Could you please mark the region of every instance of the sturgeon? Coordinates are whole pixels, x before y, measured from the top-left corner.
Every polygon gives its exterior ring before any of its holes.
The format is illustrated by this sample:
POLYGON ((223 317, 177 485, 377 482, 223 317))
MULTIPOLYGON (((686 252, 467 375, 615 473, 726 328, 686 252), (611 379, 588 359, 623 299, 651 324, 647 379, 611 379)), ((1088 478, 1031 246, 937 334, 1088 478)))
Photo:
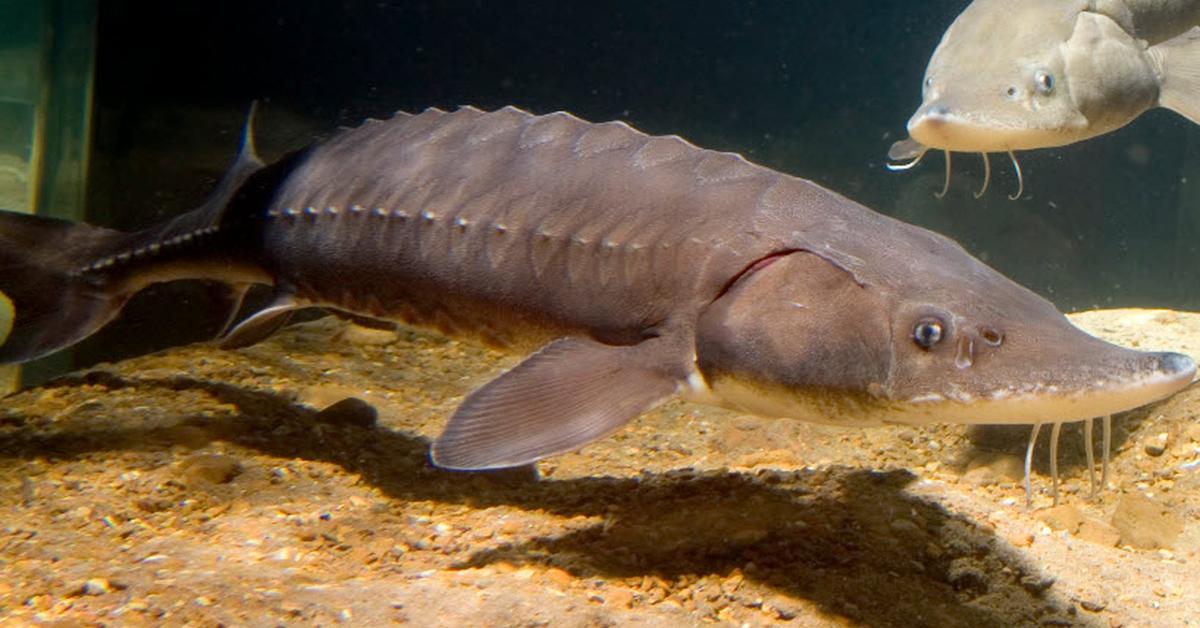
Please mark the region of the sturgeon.
MULTIPOLYGON (((892 160, 913 160, 891 169, 911 167, 929 149, 945 150, 948 187, 951 151, 981 153, 986 166, 988 152, 1009 153, 1020 181, 1020 168, 1012 151, 1062 146, 1102 135, 1124 126, 1149 109, 1162 106, 1200 124, 1200 0, 975 0, 951 23, 930 59, 923 79, 922 103, 906 124, 911 138, 894 143, 888 154, 892 160)), ((986 189, 990 166, 985 167, 985 181, 976 198, 986 189)))
POLYGON ((510 107, 490 112, 468 107, 374 120, 264 166, 247 140, 233 168, 205 206, 142 232, 128 233, 14 213, 0 213, 0 288, 14 306, 13 330, 0 348, 0 362, 20 362, 69 346, 111 320, 130 296, 151 283, 190 278, 273 286, 275 301, 235 326, 223 339, 227 347, 248 345, 278 329, 297 308, 317 306, 359 316, 427 326, 533 354, 465 397, 431 448, 432 463, 450 469, 488 469, 521 465, 576 448, 608 434, 673 395, 763 415, 842 425, 1057 422, 1088 419, 1158 401, 1189 384, 1197 367, 1187 355, 1122 349, 1075 328, 1051 303, 994 271, 945 236, 882 215, 807 180, 754 165, 738 155, 697 148, 676 136, 648 136, 619 121, 594 125, 562 112, 538 116, 510 107))

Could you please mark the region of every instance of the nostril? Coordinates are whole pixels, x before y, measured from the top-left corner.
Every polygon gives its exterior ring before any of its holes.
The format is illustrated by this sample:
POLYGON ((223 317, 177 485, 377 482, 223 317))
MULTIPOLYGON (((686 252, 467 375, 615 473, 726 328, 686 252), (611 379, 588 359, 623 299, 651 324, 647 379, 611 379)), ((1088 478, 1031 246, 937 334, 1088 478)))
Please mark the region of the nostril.
POLYGON ((1187 355, 1176 353, 1162 353, 1160 359, 1160 368, 1163 370, 1173 374, 1175 373, 1194 372, 1196 368, 1195 362, 1187 355))
POLYGON ((1003 341, 1003 333, 989 326, 985 326, 980 328, 979 332, 981 337, 985 343, 991 346, 1000 346, 1003 341))

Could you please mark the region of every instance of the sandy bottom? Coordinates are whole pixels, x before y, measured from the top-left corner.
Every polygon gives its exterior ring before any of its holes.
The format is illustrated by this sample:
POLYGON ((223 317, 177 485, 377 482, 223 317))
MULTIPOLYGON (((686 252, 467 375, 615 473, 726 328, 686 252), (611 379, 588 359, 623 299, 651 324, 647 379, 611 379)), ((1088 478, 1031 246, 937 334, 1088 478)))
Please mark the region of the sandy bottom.
MULTIPOLYGON (((905 427, 847 430, 745 416, 673 401, 602 442, 529 468, 486 474, 448 473, 429 468, 425 450, 460 397, 516 359, 425 334, 369 330, 328 319, 290 328, 264 344, 234 353, 196 345, 99 367, 3 399, 0 416, 0 623, 262 625, 314 623, 506 626, 782 625, 815 626, 1181 626, 1200 620, 1200 388, 1192 387, 1171 400, 1118 417, 1110 489, 1090 500, 1079 426, 1063 429, 1063 506, 1050 508, 1046 445, 1039 447, 1035 508, 1025 509, 1019 469, 1028 428, 905 427)), ((1079 314, 1076 322, 1117 342, 1200 354, 1200 314, 1124 310, 1079 314)))

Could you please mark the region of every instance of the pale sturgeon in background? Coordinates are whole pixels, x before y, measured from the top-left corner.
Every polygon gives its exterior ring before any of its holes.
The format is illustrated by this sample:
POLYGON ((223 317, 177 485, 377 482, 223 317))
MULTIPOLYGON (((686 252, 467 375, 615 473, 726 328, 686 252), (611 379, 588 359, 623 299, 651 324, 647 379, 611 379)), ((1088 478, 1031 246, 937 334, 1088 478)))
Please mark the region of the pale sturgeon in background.
POLYGON ((985 164, 984 183, 975 198, 982 196, 990 180, 989 152, 1008 153, 1016 171, 1019 186, 1013 200, 1023 193, 1023 179, 1014 151, 1067 145, 1119 129, 1150 108, 1165 107, 1200 123, 1200 27, 1200 0, 975 0, 952 22, 931 57, 924 76, 921 105, 906 124, 911 137, 894 143, 888 158, 909 163, 888 165, 893 171, 914 167, 929 149, 942 150, 946 157, 946 181, 939 197, 948 191, 952 152, 980 152, 985 164))
POLYGON ((1188 385, 1197 367, 1183 354, 1133 351, 1099 340, 1073 326, 1051 303, 997 273, 944 236, 882 215, 813 183, 750 163, 738 155, 700 149, 675 136, 651 137, 619 122, 592 124, 562 112, 537 117, 512 107, 489 113, 470 107, 373 120, 264 167, 247 143, 233 169, 204 207, 136 234, 12 213, 0 213, 0 288, 16 309, 11 334, 0 348, 0 362, 22 362, 72 344, 111 320, 130 296, 153 282, 206 278, 239 287, 258 282, 274 287, 275 302, 237 325, 224 340, 228 346, 247 345, 272 333, 298 308, 317 305, 357 316, 419 324, 533 353, 519 365, 467 395, 431 448, 432 463, 448 469, 487 469, 522 465, 582 446, 619 428, 674 394, 747 412, 839 425, 1062 422, 1110 414, 1159 400, 1188 385))

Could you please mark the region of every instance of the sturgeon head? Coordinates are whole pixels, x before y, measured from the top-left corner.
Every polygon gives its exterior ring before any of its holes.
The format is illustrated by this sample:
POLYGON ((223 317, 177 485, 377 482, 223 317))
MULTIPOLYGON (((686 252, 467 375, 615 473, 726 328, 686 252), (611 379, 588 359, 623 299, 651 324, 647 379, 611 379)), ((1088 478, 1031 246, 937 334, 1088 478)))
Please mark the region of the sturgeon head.
POLYGON ((706 387, 695 387, 711 402, 756 414, 836 424, 864 426, 885 423, 1032 423, 1080 420, 1131 409, 1166 397, 1189 384, 1197 368, 1191 358, 1181 354, 1135 351, 1104 342, 1073 326, 1052 304, 976 260, 948 238, 896 222, 896 237, 867 264, 854 264, 845 256, 818 249, 786 252, 760 261, 742 274, 700 314, 696 344, 697 365, 706 387))
POLYGON ((1196 8, 1178 10, 1180 15, 1139 15, 1149 9, 1160 12, 1188 3, 1171 3, 1171 7, 1113 1, 975 0, 948 28, 930 60, 924 76, 921 104, 906 125, 912 139, 896 143, 889 154, 895 159, 915 156, 925 148, 986 153, 1062 146, 1115 130, 1155 105, 1168 106, 1197 121, 1195 104, 1197 59, 1196 42, 1187 32, 1195 23, 1196 8), (1145 37, 1182 34, 1152 47, 1145 37), (1173 23, 1171 30, 1158 23, 1173 23))

